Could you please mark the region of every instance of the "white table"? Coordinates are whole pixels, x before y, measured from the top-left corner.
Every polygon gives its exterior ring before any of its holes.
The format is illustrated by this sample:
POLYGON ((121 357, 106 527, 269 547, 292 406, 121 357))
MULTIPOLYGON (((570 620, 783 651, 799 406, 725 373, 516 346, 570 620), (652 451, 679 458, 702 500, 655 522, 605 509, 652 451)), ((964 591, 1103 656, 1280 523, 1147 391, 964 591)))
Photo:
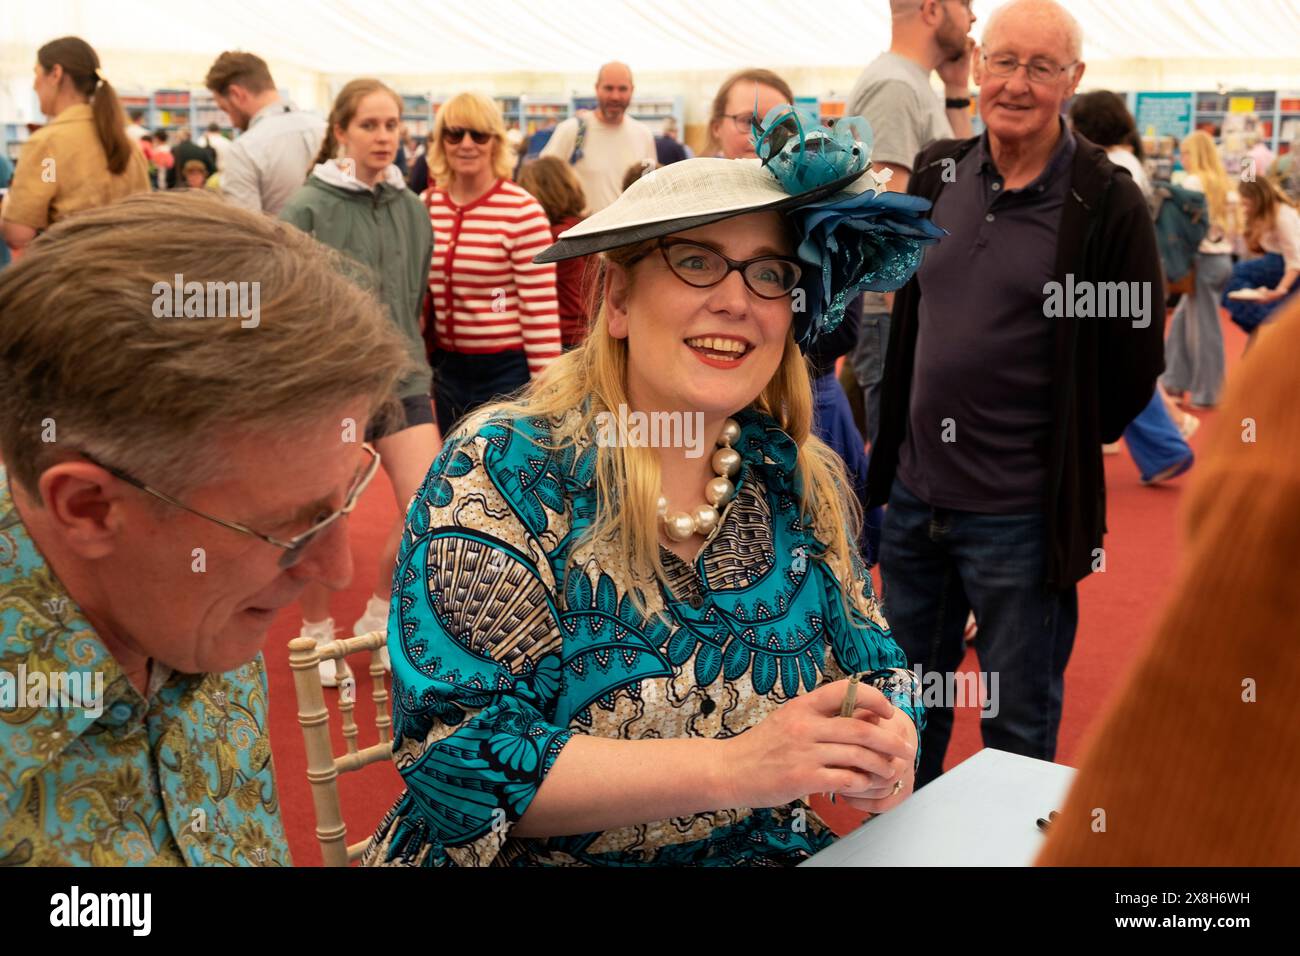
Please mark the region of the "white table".
POLYGON ((980 751, 918 791, 897 808, 874 818, 800 865, 811 866, 1028 866, 1040 851, 1045 837, 1035 822, 1061 807, 1075 772, 1074 768, 987 748, 980 751))

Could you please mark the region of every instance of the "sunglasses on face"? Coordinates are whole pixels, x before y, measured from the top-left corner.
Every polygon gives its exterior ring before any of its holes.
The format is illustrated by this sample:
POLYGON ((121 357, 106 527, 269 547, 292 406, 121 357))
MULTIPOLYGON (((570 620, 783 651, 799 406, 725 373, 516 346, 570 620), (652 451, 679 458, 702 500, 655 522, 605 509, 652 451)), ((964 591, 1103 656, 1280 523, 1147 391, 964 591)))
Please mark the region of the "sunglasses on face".
POLYGON ((442 134, 444 142, 453 145, 461 143, 467 134, 471 137, 474 143, 480 145, 487 144, 493 137, 492 133, 484 132, 457 127, 450 127, 443 130, 442 134))

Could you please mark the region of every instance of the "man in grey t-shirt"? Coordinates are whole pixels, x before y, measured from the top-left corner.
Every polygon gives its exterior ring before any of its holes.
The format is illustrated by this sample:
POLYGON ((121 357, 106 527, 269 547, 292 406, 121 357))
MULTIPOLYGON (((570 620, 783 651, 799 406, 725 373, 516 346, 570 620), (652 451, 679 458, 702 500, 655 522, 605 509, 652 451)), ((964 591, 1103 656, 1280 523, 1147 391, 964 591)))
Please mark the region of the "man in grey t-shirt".
MULTIPOLYGON (((874 131, 872 158, 875 169, 893 171, 889 189, 905 193, 916 154, 938 138, 967 138, 972 135, 969 107, 970 54, 974 44, 968 35, 976 19, 967 0, 890 0, 892 19, 891 47, 864 69, 848 99, 846 114, 865 116, 874 131), (942 105, 930 84, 930 71, 937 70, 944 83, 948 103, 942 105)), ((879 395, 893 296, 869 292, 864 295, 864 311, 858 346, 852 356, 853 369, 864 394, 864 434, 874 444, 879 421, 879 395)))

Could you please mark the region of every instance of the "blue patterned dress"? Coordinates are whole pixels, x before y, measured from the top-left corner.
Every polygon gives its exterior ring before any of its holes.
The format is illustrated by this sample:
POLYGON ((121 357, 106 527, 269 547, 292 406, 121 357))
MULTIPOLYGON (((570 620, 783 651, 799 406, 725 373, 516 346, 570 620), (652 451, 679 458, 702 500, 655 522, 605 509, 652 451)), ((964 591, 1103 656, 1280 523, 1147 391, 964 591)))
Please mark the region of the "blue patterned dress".
POLYGON ((833 842, 833 832, 802 800, 781 807, 729 809, 575 836, 542 839, 513 837, 512 832, 566 743, 577 733, 619 739, 730 738, 754 726, 790 698, 853 672, 862 672, 921 727, 924 719, 902 652, 890 637, 865 573, 858 566, 846 615, 839 582, 815 555, 822 549, 798 517, 794 442, 768 417, 749 410, 740 414, 742 467, 735 494, 693 565, 662 549, 672 588, 645 598, 649 612, 663 607, 667 618, 639 611, 601 546, 581 540, 596 513, 595 445, 591 437, 561 450, 546 450, 557 422, 539 419, 489 421, 477 434, 451 437, 412 502, 398 556, 388 630, 394 682, 394 760, 408 788, 382 822, 363 858, 368 865, 793 865, 833 842))

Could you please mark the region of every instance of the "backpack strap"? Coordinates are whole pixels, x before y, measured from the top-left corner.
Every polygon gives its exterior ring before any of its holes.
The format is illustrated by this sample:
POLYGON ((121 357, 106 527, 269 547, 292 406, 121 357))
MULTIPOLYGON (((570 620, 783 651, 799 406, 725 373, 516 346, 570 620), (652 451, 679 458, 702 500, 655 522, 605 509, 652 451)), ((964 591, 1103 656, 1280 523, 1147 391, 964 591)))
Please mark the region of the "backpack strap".
POLYGON ((574 146, 569 159, 569 164, 574 165, 583 158, 583 147, 587 132, 587 124, 584 118, 577 116, 578 131, 575 140, 574 146))

